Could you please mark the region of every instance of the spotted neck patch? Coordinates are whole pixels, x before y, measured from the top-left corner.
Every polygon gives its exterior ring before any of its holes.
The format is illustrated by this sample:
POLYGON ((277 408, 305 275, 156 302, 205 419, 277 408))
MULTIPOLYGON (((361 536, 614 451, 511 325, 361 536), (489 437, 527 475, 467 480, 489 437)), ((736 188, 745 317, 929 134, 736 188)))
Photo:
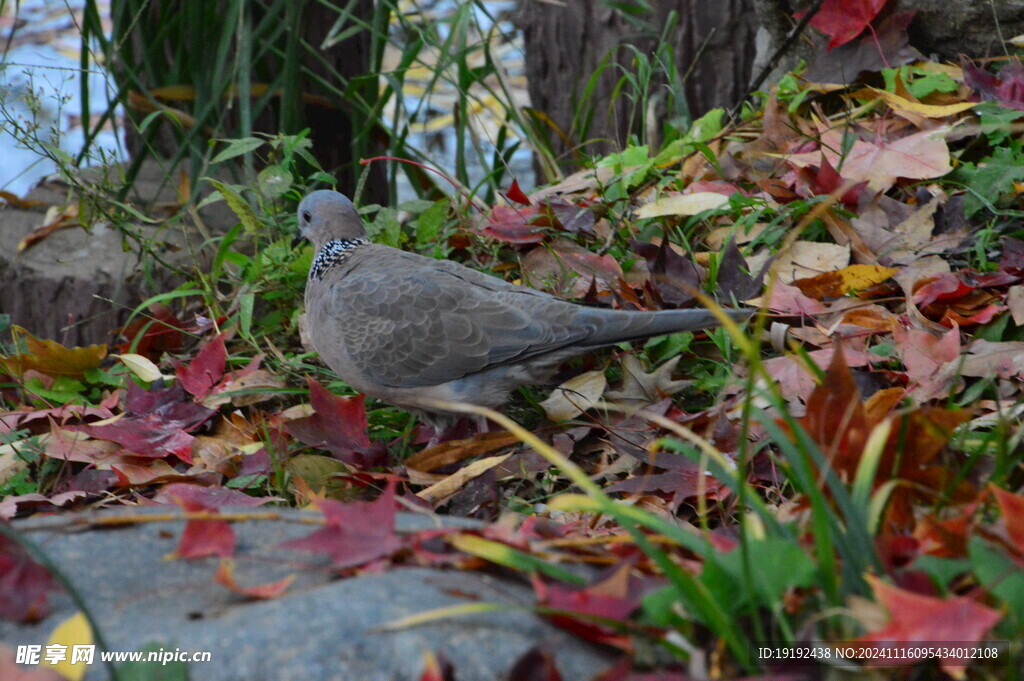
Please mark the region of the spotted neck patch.
POLYGON ((369 239, 364 237, 353 239, 339 239, 326 242, 317 254, 311 266, 309 277, 312 281, 321 279, 328 270, 345 262, 358 247, 370 243, 369 239))

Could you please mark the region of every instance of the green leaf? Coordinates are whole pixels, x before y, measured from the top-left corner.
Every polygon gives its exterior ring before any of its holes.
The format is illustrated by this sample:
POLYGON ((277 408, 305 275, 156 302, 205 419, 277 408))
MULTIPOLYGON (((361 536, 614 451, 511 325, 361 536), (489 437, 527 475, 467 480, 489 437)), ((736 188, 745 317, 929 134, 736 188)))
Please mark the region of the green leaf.
POLYGON ((0 484, 0 498, 38 492, 38 484, 34 479, 30 469, 25 468, 16 472, 8 479, 0 484))
POLYGON ((992 204, 996 204, 1002 195, 1012 191, 1014 182, 1024 180, 1024 159, 1007 147, 1001 147, 996 149, 993 155, 986 160, 977 164, 966 163, 957 171, 956 176, 971 190, 966 197, 964 203, 965 214, 969 217, 975 214, 985 206, 985 200, 992 204))
POLYGON ((423 247, 436 241, 447 216, 448 209, 447 202, 442 201, 432 204, 420 214, 416 227, 416 243, 417 247, 423 247))
POLYGON ((40 379, 36 377, 30 378, 25 381, 25 388, 32 396, 44 399, 59 404, 81 403, 84 401, 81 392, 85 390, 85 385, 81 382, 66 376, 61 375, 56 377, 53 383, 49 388, 45 387, 40 379))
POLYGON ((972 570, 983 587, 1006 605, 1009 612, 1019 619, 1024 616, 1024 572, 1008 555, 991 547, 982 538, 975 536, 969 541, 968 550, 972 570))
POLYGON ((972 111, 979 116, 982 130, 993 146, 1002 145, 1011 134, 1011 123, 1024 116, 1024 111, 1006 108, 994 102, 983 102, 974 107, 972 111))
POLYGON ((917 557, 914 561, 912 567, 925 573, 933 580, 940 589, 944 590, 958 577, 969 571, 971 565, 967 559, 942 558, 925 554, 917 557))
POLYGON ((742 546, 706 562, 700 578, 712 593, 719 594, 720 602, 727 603, 734 611, 746 604, 746 595, 751 594, 757 597, 760 606, 771 607, 779 602, 789 588, 814 585, 817 570, 815 564, 799 546, 783 538, 771 538, 763 540, 746 542, 749 565, 745 564, 742 546))
POLYGON ((620 153, 612 154, 601 159, 597 163, 597 167, 613 167, 617 173, 626 173, 623 179, 624 184, 629 188, 641 183, 654 164, 649 155, 649 146, 643 146, 629 147, 620 153))
POLYGON ((937 92, 944 93, 955 92, 958 88, 958 84, 952 78, 945 74, 941 73, 931 73, 923 72, 921 76, 913 79, 908 86, 909 92, 916 98, 921 99, 937 92))
POLYGON ((249 203, 237 193, 226 185, 218 181, 211 178, 207 178, 210 183, 217 189, 224 198, 228 205, 239 219, 244 229, 250 234, 257 233, 261 230, 262 225, 249 203))
POLYGON ((400 247, 404 237, 398 218, 397 210, 390 208, 384 208, 379 210, 374 220, 366 225, 367 234, 371 239, 396 248, 400 247))
POLYGON ((259 138, 251 137, 246 138, 232 139, 222 139, 217 141, 228 143, 228 146, 220 152, 212 159, 211 163, 216 164, 252 151, 264 144, 264 140, 259 138))
POLYGON ((709 111, 694 122, 683 139, 688 142, 707 142, 722 132, 725 110, 721 108, 716 108, 709 111))
POLYGON ((293 180, 292 174, 280 165, 275 164, 267 167, 260 171, 257 177, 257 180, 260 193, 265 199, 272 200, 281 196, 287 192, 291 187, 293 180))

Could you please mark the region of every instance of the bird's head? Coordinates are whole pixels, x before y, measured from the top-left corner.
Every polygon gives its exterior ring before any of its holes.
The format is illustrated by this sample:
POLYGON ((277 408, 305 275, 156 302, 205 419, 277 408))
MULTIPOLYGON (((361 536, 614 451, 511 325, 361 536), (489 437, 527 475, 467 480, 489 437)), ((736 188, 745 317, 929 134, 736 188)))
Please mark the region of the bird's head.
POLYGON ((351 201, 340 193, 330 190, 318 190, 307 195, 298 205, 298 234, 296 239, 307 239, 312 242, 317 252, 329 240, 349 240, 365 237, 365 231, 362 220, 351 201))

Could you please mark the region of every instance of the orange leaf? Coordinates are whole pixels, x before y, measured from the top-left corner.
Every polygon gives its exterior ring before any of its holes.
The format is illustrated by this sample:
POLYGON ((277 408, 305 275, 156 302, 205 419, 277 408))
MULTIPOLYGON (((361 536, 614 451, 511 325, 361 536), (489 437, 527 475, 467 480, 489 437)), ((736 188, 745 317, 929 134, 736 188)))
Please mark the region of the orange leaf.
POLYGON ((1008 534, 1019 552, 1024 556, 1024 495, 1014 494, 993 486, 992 490, 1002 513, 1008 534))
POLYGON ((251 587, 242 587, 236 582, 234 574, 234 560, 230 558, 223 558, 220 563, 214 581, 237 593, 253 599, 264 600, 279 597, 295 579, 295 575, 289 575, 275 582, 251 587))
POLYGON ((887 280, 897 273, 898 269, 874 265, 855 264, 836 271, 826 272, 815 276, 794 281, 793 285, 797 286, 805 296, 819 300, 826 297, 834 298, 843 296, 855 290, 864 289, 887 280))

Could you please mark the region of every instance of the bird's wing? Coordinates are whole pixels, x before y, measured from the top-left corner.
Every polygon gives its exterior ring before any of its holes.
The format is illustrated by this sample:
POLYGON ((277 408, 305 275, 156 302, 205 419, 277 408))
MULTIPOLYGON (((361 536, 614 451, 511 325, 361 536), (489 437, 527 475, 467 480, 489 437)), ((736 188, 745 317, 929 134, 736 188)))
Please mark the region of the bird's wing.
MULTIPOLYGON (((388 249, 373 254, 333 282, 326 282, 317 313, 328 334, 342 344, 347 369, 358 372, 364 379, 383 386, 401 388, 436 385, 500 366, 527 360, 583 341, 595 329, 589 324, 576 324, 576 307, 547 294, 511 284, 458 265, 388 249)), ((331 352, 318 348, 330 365, 331 352)))

